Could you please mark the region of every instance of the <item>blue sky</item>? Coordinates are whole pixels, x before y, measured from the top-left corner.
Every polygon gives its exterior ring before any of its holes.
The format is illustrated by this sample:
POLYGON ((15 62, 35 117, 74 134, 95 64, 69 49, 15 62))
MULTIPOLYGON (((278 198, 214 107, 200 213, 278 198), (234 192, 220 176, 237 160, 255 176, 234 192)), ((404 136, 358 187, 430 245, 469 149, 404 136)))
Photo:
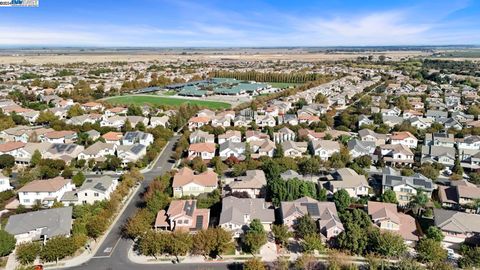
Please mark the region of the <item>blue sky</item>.
POLYGON ((34 45, 77 46, 208 47, 279 46, 357 46, 380 45, 417 45, 480 44, 480 0, 385 0, 379 1, 357 0, 324 0, 318 1, 308 0, 169 0, 39 0, 40 4, 39 8, 0 8, 0 46, 34 45))

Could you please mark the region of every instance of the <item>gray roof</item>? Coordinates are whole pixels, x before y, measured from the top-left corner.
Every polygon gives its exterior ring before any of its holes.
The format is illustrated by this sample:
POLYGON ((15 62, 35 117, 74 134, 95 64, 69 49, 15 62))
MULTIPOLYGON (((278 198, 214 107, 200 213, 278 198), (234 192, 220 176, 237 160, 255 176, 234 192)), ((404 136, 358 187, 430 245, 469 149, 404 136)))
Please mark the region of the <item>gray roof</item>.
POLYGON ((464 212, 461 212, 450 210, 439 209, 435 208, 434 211, 435 226, 439 227, 441 229, 446 231, 450 231, 460 233, 480 233, 480 215, 474 214, 468 214, 464 212))
POLYGON ((126 132, 122 139, 123 140, 134 142, 134 141, 138 141, 144 139, 146 139, 148 135, 149 134, 144 132, 138 131, 128 131, 130 132, 126 132))
POLYGON ((293 170, 288 170, 286 171, 280 175, 282 179, 287 180, 293 179, 295 178, 300 179, 304 177, 297 172, 293 170))
POLYGON ((131 152, 136 155, 137 155, 145 149, 146 147, 145 145, 137 143, 130 145, 121 145, 117 147, 117 151, 120 152, 124 151, 127 152, 131 152))
POLYGON ((261 170, 248 170, 247 172, 246 170, 246 175, 244 176, 237 177, 237 179, 229 184, 230 188, 233 189, 260 189, 266 185, 267 183, 265 175, 263 171, 261 170))
POLYGON ((363 141, 356 139, 348 141, 347 146, 350 151, 354 150, 357 152, 362 153, 366 155, 371 154, 373 153, 376 147, 376 146, 375 142, 369 141, 363 141))
POLYGON ((241 150, 245 150, 245 143, 243 142, 236 142, 230 141, 226 141, 219 145, 219 151, 221 152, 227 149, 235 150, 239 149, 241 150))
POLYGON ((77 144, 69 144, 59 143, 55 143, 51 145, 51 146, 47 151, 53 154, 69 154, 76 150, 78 146, 77 144))
POLYGON ((274 210, 273 208, 269 208, 269 204, 264 201, 266 200, 259 198, 238 198, 231 196, 225 197, 222 201, 222 209, 219 224, 232 223, 241 225, 245 224, 245 215, 249 215, 250 220, 259 219, 263 223, 272 223, 275 219, 274 210))
POLYGON ((5 228, 6 231, 13 235, 17 235, 30 232, 37 229, 41 229, 40 235, 45 235, 49 238, 62 235, 70 235, 71 225, 72 227, 72 207, 64 207, 62 208, 55 208, 14 215, 10 217, 5 228))
POLYGON ((78 192, 80 192, 84 190, 94 190, 101 193, 105 193, 108 188, 112 185, 115 178, 114 178, 110 176, 101 176, 103 177, 95 178, 87 178, 86 180, 78 190, 78 192))
POLYGON ((396 170, 394 173, 390 171, 384 170, 382 180, 382 186, 387 186, 392 187, 405 184, 409 185, 417 189, 421 189, 428 192, 432 192, 435 187, 431 179, 426 177, 421 174, 417 173, 412 176, 401 176, 396 170))
POLYGON ((448 117, 448 112, 444 111, 434 110, 429 110, 426 112, 426 116, 429 117, 448 117))

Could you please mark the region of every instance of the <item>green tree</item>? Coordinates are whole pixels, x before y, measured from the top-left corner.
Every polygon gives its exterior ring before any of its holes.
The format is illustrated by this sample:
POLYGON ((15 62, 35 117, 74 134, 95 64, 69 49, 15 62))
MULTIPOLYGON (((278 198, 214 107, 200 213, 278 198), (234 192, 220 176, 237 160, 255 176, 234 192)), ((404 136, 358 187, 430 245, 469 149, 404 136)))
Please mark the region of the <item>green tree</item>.
POLYGON ((431 226, 427 229, 426 233, 426 237, 430 239, 432 239, 438 242, 442 242, 444 238, 443 232, 437 227, 433 226, 431 226))
POLYGON ((416 247, 417 252, 417 256, 420 261, 426 263, 431 263, 444 262, 447 258, 447 251, 442 247, 441 243, 433 239, 428 238, 424 238, 419 241, 416 247))
POLYGON ((421 174, 422 174, 426 177, 431 179, 435 181, 439 176, 439 171, 430 164, 426 163, 428 164, 423 164, 420 170, 421 174))
POLYGON ((458 262, 460 268, 465 269, 475 268, 479 268, 480 266, 480 247, 471 247, 464 245, 462 245, 459 250, 460 255, 462 255, 458 262))
POLYGON ((396 204, 398 203, 397 199, 396 194, 393 190, 389 189, 386 189, 381 196, 381 201, 387 203, 392 203, 396 204))
POLYGON ((138 211, 135 215, 128 219, 123 228, 123 232, 125 236, 134 239, 142 235, 142 234, 150 229, 152 225, 155 218, 155 214, 144 208, 138 211))
POLYGON ((9 168, 11 168, 15 166, 15 158, 11 155, 7 154, 3 154, 1 155, 0 156, 0 169, 9 168))
POLYGON ((19 262, 23 265, 28 265, 33 263, 40 253, 41 249, 41 246, 39 242, 32 242, 30 243, 26 243, 18 245, 16 249, 16 257, 19 262))
POLYGON ((156 260, 158 256, 164 254, 167 250, 169 238, 168 234, 163 232, 159 232, 151 230, 147 230, 144 235, 140 238, 139 245, 138 245, 140 253, 147 256, 153 256, 156 260))
POLYGON ((210 165, 214 168, 215 173, 216 173, 219 175, 223 175, 224 171, 229 168, 228 167, 226 164, 224 164, 220 157, 216 156, 210 161, 210 165))
POLYGON ((279 179, 280 178, 281 170, 280 166, 274 161, 270 159, 262 165, 262 168, 265 173, 266 178, 269 180, 279 179))
POLYGON ((371 233, 370 239, 374 242, 374 249, 373 247, 374 252, 382 256, 389 258, 397 258, 403 256, 407 250, 407 247, 404 240, 401 235, 397 233, 388 231, 380 232, 376 229, 375 233, 371 233))
POLYGON ((58 118, 58 117, 54 115, 54 113, 50 111, 46 110, 45 111, 41 111, 36 121, 39 124, 49 124, 59 119, 58 118))
POLYGON ((108 225, 108 220, 104 217, 100 216, 96 216, 98 217, 93 218, 92 217, 86 225, 87 233, 88 236, 93 238, 96 239, 103 234, 103 232, 107 229, 108 225))
POLYGON ((233 245, 232 240, 231 242, 232 237, 230 233, 219 227, 220 228, 210 228, 206 230, 202 230, 196 233, 193 237, 193 249, 197 254, 201 254, 205 257, 210 256, 214 258, 218 255, 220 255, 233 245))
POLYGON ((300 173, 304 174, 305 175, 313 175, 317 174, 320 170, 321 165, 318 159, 314 157, 311 157, 300 161, 299 165, 300 173))
POLYGON ((328 102, 328 99, 324 94, 320 93, 316 95, 315 100, 316 103, 325 104, 329 103, 328 102))
POLYGON ((305 236, 301 244, 302 246, 303 251, 307 253, 311 253, 315 251, 315 250, 319 251, 323 251, 325 247, 319 234, 317 233, 313 233, 315 234, 310 234, 305 236))
POLYGON ((365 229, 354 223, 347 223, 349 224, 344 224, 345 230, 339 234, 337 238, 338 244, 341 249, 347 250, 355 254, 359 254, 360 255, 365 253, 368 243, 368 233, 365 229))
POLYGON ((34 167, 38 165, 42 159, 42 156, 39 150, 37 148, 32 155, 32 156, 30 164, 34 167))
POLYGON ((67 117, 70 118, 83 115, 85 112, 82 107, 78 104, 74 104, 76 105, 71 106, 67 112, 67 117))
POLYGON ((124 133, 130 131, 132 131, 133 130, 132 125, 129 119, 126 119, 126 120, 124 124, 121 129, 122 132, 124 133))
POLYGON ((412 197, 409 203, 410 207, 411 208, 415 210, 414 212, 418 215, 420 215, 421 212, 423 208, 424 209, 427 204, 429 200, 428 196, 427 195, 423 190, 419 189, 418 191, 417 189, 417 194, 413 196, 412 197))
POLYGON ((77 187, 83 186, 82 185, 86 179, 86 178, 83 173, 84 172, 80 171, 74 176, 73 176, 72 181, 75 185, 77 187))
POLYGON ((181 256, 185 255, 191 250, 192 246, 192 239, 191 235, 187 232, 175 231, 171 234, 171 239, 169 242, 168 248, 167 249, 169 254, 176 257, 177 261, 179 261, 178 255, 179 256, 181 256))
POLYGON ((16 241, 14 236, 3 230, 0 230, 0 255, 1 257, 9 255, 13 250, 14 250, 16 241))
POLYGON ((261 223, 259 219, 253 219, 250 224, 249 228, 244 237, 244 241, 245 245, 250 253, 255 254, 259 251, 262 246, 267 243, 267 236, 262 224, 261 223))
POLYGON ((288 239, 292 237, 294 235, 289 231, 288 226, 287 226, 283 224, 278 224, 280 225, 274 224, 272 227, 272 232, 274 236, 275 240, 275 242, 283 247, 288 243, 288 239))
POLYGON ((283 147, 282 145, 277 143, 276 146, 276 148, 274 152, 274 156, 272 157, 277 158, 283 158, 284 156, 284 152, 283 147))
POLYGON ((244 262, 243 266, 243 270, 264 270, 266 269, 265 265, 260 259, 255 257, 255 258, 248 259, 248 260, 244 262))
POLYGON ((339 190, 333 194, 333 200, 335 204, 337 209, 339 212, 343 212, 348 208, 351 203, 351 199, 348 193, 345 189, 341 189, 339 190))
POLYGON ((54 262, 58 263, 58 259, 59 260, 71 255, 75 252, 76 248, 72 240, 64 236, 57 236, 49 239, 42 249, 40 253, 40 257, 43 261, 48 262, 54 262))
POLYGON ((306 237, 308 235, 312 235, 317 233, 317 227, 316 222, 309 216, 311 215, 305 215, 296 219, 296 221, 294 227, 295 233, 297 237, 302 238, 306 237))

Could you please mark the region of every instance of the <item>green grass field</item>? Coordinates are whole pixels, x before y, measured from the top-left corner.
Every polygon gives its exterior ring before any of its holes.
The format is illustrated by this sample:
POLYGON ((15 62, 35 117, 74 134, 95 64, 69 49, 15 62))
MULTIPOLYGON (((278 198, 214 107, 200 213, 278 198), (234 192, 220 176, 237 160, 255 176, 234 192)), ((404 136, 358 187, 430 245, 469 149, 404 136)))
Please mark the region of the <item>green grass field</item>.
POLYGON ((272 87, 277 88, 283 89, 287 88, 291 86, 294 87, 298 85, 301 85, 301 83, 283 83, 271 82, 266 83, 272 86, 272 87))
POLYGON ((221 109, 230 108, 231 104, 223 102, 209 101, 189 99, 172 98, 166 97, 162 97, 151 95, 130 95, 128 96, 122 96, 114 97, 104 100, 107 102, 112 104, 127 105, 132 104, 141 105, 148 104, 157 105, 178 106, 189 103, 190 104, 211 109, 221 109))

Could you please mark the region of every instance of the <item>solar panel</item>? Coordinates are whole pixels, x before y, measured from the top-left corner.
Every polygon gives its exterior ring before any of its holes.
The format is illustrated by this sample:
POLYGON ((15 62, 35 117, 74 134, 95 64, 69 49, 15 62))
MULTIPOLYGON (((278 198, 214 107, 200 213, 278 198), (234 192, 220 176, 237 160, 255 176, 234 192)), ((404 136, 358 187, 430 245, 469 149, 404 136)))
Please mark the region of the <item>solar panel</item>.
POLYGON ((106 191, 106 189, 101 183, 97 183, 94 187, 95 189, 103 191, 106 191))
POLYGON ((301 205, 305 206, 307 208, 307 212, 312 216, 320 216, 320 214, 318 206, 316 203, 302 203, 301 205))
POLYGON ((201 215, 197 216, 196 222, 195 229, 198 230, 202 229, 203 225, 203 218, 205 218, 201 215))
POLYGON ((186 214, 186 215, 191 216, 192 216, 193 212, 195 208, 195 203, 194 201, 190 202, 186 201, 184 206, 184 210, 186 214))

